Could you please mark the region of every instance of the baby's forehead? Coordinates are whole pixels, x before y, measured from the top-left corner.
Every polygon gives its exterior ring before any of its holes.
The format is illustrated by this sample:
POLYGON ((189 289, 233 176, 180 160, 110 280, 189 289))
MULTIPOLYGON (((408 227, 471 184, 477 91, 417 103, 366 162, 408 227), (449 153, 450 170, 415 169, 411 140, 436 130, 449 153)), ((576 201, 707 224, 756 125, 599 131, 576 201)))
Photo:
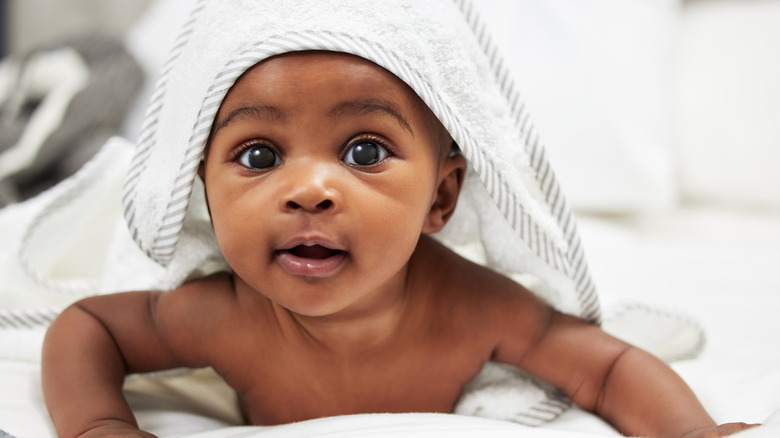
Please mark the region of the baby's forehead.
POLYGON ((254 106, 258 102, 248 103, 250 96, 260 95, 269 102, 263 102, 264 113, 272 114, 279 120, 284 120, 286 115, 283 109, 291 99, 291 92, 298 98, 303 95, 307 106, 325 105, 329 100, 321 94, 323 88, 309 87, 312 83, 325 82, 329 90, 334 88, 344 100, 338 110, 345 114, 370 113, 374 111, 391 113, 408 131, 421 132, 445 153, 449 151, 450 136, 437 117, 409 85, 391 72, 372 61, 348 53, 325 51, 299 51, 272 56, 253 65, 242 74, 228 92, 221 104, 212 126, 212 136, 228 123, 232 114, 247 106, 254 106))
MULTIPOLYGON (((260 69, 271 70, 290 70, 298 68, 304 65, 316 68, 328 69, 330 71, 342 72, 346 75, 350 73, 359 72, 378 81, 386 81, 395 85, 409 87, 406 83, 386 69, 372 61, 350 53, 321 50, 307 50, 282 53, 261 60, 249 68, 242 78, 252 71, 260 69)), ((414 93, 410 88, 409 92, 414 93)))
MULTIPOLYGON (((257 80, 264 81, 267 87, 273 87, 274 82, 268 80, 269 76, 281 77, 290 80, 312 81, 318 79, 318 72, 326 71, 343 75, 344 79, 339 86, 348 92, 359 92, 363 90, 371 94, 377 94, 403 102, 410 117, 422 123, 429 123, 431 115, 435 118, 429 108, 412 88, 404 81, 383 67, 369 60, 349 53, 326 51, 301 51, 281 54, 264 59, 248 69, 237 81, 233 88, 245 81, 257 80)), ((232 88, 226 97, 230 96, 232 88)))

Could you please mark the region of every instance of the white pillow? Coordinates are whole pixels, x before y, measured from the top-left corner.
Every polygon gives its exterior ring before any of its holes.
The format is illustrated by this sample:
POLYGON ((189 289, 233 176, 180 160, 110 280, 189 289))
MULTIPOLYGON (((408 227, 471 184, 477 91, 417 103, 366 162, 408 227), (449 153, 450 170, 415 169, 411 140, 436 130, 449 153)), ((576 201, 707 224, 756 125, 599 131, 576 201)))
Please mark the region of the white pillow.
POLYGON ((780 1, 731 1, 693 2, 683 13, 678 57, 676 115, 678 121, 680 181, 683 195, 689 200, 745 207, 780 208, 780 27, 780 1))
POLYGON ((676 197, 670 137, 670 95, 671 47, 680 0, 485 0, 477 2, 478 9, 487 23, 527 102, 564 192, 577 211, 625 212, 661 209, 674 205, 676 197))

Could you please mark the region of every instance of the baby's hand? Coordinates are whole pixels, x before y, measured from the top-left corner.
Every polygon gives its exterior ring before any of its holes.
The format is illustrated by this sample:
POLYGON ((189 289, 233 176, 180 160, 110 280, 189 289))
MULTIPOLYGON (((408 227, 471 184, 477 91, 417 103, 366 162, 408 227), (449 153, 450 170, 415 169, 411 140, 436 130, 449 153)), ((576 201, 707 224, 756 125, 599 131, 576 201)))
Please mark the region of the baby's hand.
POLYGON ((734 423, 729 423, 721 425, 714 428, 710 428, 696 429, 684 435, 682 438, 711 438, 724 437, 760 425, 758 424, 734 423))
POLYGON ((93 429, 79 436, 78 438, 157 438, 156 436, 144 431, 137 429, 122 429, 104 428, 102 427, 97 429, 93 429))
POLYGON ((78 436, 78 438, 157 438, 155 435, 145 432, 130 424, 119 420, 113 421, 107 420, 109 421, 101 421, 101 423, 78 436))

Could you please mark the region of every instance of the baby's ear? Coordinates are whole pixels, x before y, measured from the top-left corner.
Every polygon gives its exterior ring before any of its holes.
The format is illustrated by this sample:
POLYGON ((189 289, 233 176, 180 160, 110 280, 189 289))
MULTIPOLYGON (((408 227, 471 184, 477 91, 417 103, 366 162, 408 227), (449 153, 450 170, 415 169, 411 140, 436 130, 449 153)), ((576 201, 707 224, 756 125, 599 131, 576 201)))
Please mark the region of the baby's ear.
POLYGON ((201 179, 203 183, 203 187, 205 198, 206 206, 210 217, 211 213, 210 210, 210 206, 208 196, 208 192, 205 186, 206 176, 206 171, 205 167, 206 167, 205 159, 200 161, 198 169, 198 174, 201 179))
POLYGON ((439 171, 439 176, 436 197, 428 214, 428 217, 423 228, 423 233, 434 233, 440 231, 445 225, 454 212, 463 183, 467 166, 465 158, 460 154, 453 154, 442 161, 439 171))
POLYGON ((198 170, 198 174, 203 182, 205 183, 205 159, 202 159, 199 164, 198 170))

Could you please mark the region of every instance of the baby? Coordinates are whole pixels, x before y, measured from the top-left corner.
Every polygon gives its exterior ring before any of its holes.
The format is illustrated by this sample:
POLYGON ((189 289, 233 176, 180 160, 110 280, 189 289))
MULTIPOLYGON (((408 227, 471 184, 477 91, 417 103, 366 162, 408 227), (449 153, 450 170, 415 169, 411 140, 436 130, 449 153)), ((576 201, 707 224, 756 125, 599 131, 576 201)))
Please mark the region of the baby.
POLYGON ((514 365, 557 387, 580 407, 597 413, 625 434, 648 436, 716 436, 745 429, 745 424, 716 425, 684 382, 664 362, 603 332, 599 327, 558 311, 513 280, 463 258, 431 237, 450 221, 463 186, 467 163, 454 147, 453 137, 410 85, 366 58, 335 51, 280 51, 244 71, 222 99, 211 124, 200 170, 216 241, 231 271, 192 280, 169 292, 134 292, 92 297, 73 304, 54 321, 44 343, 42 374, 45 399, 58 433, 61 437, 153 436, 139 429, 121 390, 126 374, 185 367, 212 367, 236 391, 245 420, 248 424, 269 425, 343 414, 386 412, 451 412, 462 391, 489 360, 514 365))
POLYGON ((612 337, 595 326, 553 310, 519 284, 464 259, 427 236, 440 230, 454 211, 467 164, 461 155, 449 153, 452 141, 444 128, 409 87, 384 69, 353 55, 323 52, 299 52, 272 57, 247 71, 228 92, 216 116, 201 171, 218 244, 233 271, 193 281, 171 292, 138 292, 88 298, 68 308, 52 325, 45 341, 43 379, 46 401, 60 437, 151 436, 139 431, 121 392, 125 374, 181 367, 213 367, 237 391, 246 421, 251 424, 277 424, 332 415, 379 412, 451 412, 463 388, 489 359, 515 365, 558 387, 580 407, 597 413, 626 434, 648 436, 709 436, 741 430, 740 424, 717 427, 685 383, 659 360, 612 337))

